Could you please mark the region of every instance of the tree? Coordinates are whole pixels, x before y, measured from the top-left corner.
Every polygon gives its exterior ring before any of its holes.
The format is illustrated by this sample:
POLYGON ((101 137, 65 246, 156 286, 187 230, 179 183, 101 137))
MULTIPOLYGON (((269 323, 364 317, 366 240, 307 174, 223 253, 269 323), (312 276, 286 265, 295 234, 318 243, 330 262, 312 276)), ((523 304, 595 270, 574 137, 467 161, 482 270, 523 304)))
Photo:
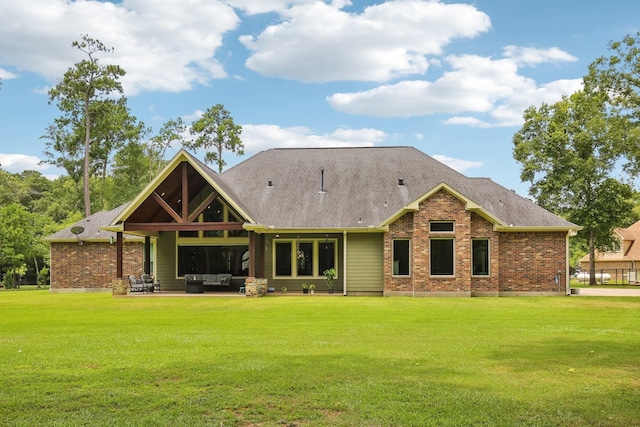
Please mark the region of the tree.
POLYGON ((620 149, 626 159, 624 169, 632 176, 637 176, 640 172, 640 146, 638 142, 640 135, 640 32, 633 36, 627 35, 621 41, 611 42, 608 48, 613 52, 609 57, 603 56, 595 60, 589 67, 589 74, 584 78, 585 90, 599 93, 607 97, 608 105, 608 115, 626 120, 629 136, 620 149))
POLYGON ((164 155, 167 149, 174 143, 179 143, 184 146, 186 143, 183 136, 187 129, 182 117, 175 120, 171 119, 163 124, 158 134, 154 136, 151 140, 147 142, 146 153, 150 160, 149 167, 149 181, 158 174, 164 165, 164 155))
POLYGON ((119 78, 125 75, 125 71, 116 65, 100 65, 95 55, 99 53, 110 53, 114 49, 108 49, 98 40, 91 38, 87 35, 83 35, 81 42, 75 41, 71 45, 89 57, 76 64, 65 73, 61 81, 49 91, 49 102, 57 101, 58 106, 73 130, 77 125, 82 124, 84 129, 83 186, 83 195, 85 216, 89 216, 91 212, 90 192, 89 188, 90 166, 90 153, 92 141, 92 120, 107 97, 113 92, 124 93, 119 78))
POLYGON ((32 216, 24 207, 17 203, 11 203, 0 208, 0 267, 6 271, 16 272, 16 270, 23 269, 26 265, 26 260, 30 258, 34 253, 35 241, 35 230, 32 219, 32 216))
POLYGON ((111 181, 114 189, 117 189, 111 197, 109 209, 114 208, 126 202, 131 200, 142 191, 152 178, 146 172, 149 168, 151 161, 145 153, 145 144, 134 142, 130 142, 115 155, 113 170, 113 176, 111 181))
POLYGON ((607 96, 600 93, 591 93, 580 91, 552 105, 543 104, 540 108, 529 107, 524 114, 525 124, 514 136, 514 158, 522 164, 521 179, 532 184, 529 192, 540 205, 584 227, 578 235, 588 243, 590 258, 590 284, 595 284, 595 249, 606 250, 615 244, 612 234, 613 228, 628 223, 633 207, 631 186, 612 177, 616 168, 616 163, 621 157, 621 147, 628 143, 626 121, 616 116, 607 115, 607 96))
POLYGON ((217 104, 206 111, 200 119, 192 123, 191 132, 196 138, 193 142, 186 142, 185 146, 191 149, 203 149, 207 150, 205 154, 205 162, 210 163, 216 163, 220 173, 226 164, 222 157, 223 151, 229 151, 240 155, 244 155, 244 146, 240 138, 242 127, 234 124, 229 112, 221 104, 217 104), (216 151, 207 151, 213 149, 216 151))

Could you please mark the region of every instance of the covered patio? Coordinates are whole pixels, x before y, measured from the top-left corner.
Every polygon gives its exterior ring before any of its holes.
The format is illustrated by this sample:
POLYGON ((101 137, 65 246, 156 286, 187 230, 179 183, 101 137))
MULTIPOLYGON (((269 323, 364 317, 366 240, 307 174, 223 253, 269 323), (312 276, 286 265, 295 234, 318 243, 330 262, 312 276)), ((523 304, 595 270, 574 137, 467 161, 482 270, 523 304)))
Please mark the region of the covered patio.
POLYGON ((132 201, 106 229, 116 233, 116 280, 125 280, 127 275, 123 268, 124 234, 144 237, 143 273, 153 275, 162 285, 162 294, 169 292, 185 292, 185 280, 191 276, 195 278, 215 278, 205 282, 205 293, 239 295, 240 288, 245 287, 245 282, 265 277, 265 235, 244 229, 243 224, 252 221, 244 208, 235 201, 223 182, 205 166, 192 157, 178 156, 137 198, 132 201), (216 281, 215 276, 223 274, 230 277, 230 281, 216 281))

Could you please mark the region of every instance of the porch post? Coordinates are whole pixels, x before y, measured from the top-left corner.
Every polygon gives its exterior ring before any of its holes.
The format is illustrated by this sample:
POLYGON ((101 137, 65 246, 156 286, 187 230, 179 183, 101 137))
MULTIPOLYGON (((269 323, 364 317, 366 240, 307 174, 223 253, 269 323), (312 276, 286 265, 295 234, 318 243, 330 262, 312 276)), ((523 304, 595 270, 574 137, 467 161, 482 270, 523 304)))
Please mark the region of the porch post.
POLYGON ((266 251, 265 247, 266 243, 266 234, 260 234, 259 237, 257 255, 258 256, 257 261, 257 266, 258 264, 257 271, 258 277, 265 278, 265 267, 266 259, 265 261, 266 251))
POLYGON ((117 258, 117 272, 116 274, 117 278, 122 279, 123 277, 123 232, 116 232, 117 238, 116 244, 117 258))
POLYGON ((255 266, 256 254, 256 245, 255 232, 249 230, 249 268, 248 277, 256 277, 256 270, 255 266))
POLYGON ((150 249, 151 245, 151 241, 150 236, 145 236, 144 245, 144 265, 143 269, 145 274, 150 274, 151 272, 150 273, 151 259, 150 261, 151 251, 150 249))

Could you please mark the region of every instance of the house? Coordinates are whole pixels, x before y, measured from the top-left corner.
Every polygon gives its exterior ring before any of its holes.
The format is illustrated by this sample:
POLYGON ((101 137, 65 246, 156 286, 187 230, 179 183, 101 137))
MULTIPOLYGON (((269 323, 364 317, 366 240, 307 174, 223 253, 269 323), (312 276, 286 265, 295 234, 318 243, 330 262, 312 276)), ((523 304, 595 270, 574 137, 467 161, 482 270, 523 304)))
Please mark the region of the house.
POLYGON ((338 274, 334 281, 335 290, 346 295, 470 296, 541 295, 565 295, 568 288, 568 238, 581 228, 551 213, 486 178, 468 178, 412 147, 366 147, 352 148, 271 149, 262 152, 219 174, 182 149, 144 190, 126 206, 90 217, 92 223, 103 221, 98 230, 115 234, 115 243, 98 242, 109 254, 109 260, 84 252, 91 244, 69 246, 75 237, 70 228, 48 238, 52 255, 51 291, 65 291, 71 283, 83 283, 86 289, 111 290, 111 279, 150 271, 162 284, 162 290, 185 291, 185 276, 227 273, 233 277, 224 290, 235 290, 258 279, 276 289, 300 290, 303 283, 317 285, 317 293, 325 289, 322 272, 333 267, 338 274), (111 270, 111 276, 90 277, 98 262, 111 270), (62 272, 67 263, 80 265, 79 270, 62 272), (83 277, 64 277, 79 272, 83 277))
MULTIPOLYGON (((634 271, 640 268, 640 221, 639 221, 626 228, 618 228, 614 229, 614 236, 619 242, 619 250, 610 252, 602 252, 596 251, 595 258, 595 265, 596 271, 600 274, 608 274, 613 277, 627 277, 630 271, 634 271)), ((589 256, 588 254, 579 260, 580 269, 588 274, 589 270, 589 256)), ((631 281, 634 282, 638 280, 634 273, 631 273, 631 281)))

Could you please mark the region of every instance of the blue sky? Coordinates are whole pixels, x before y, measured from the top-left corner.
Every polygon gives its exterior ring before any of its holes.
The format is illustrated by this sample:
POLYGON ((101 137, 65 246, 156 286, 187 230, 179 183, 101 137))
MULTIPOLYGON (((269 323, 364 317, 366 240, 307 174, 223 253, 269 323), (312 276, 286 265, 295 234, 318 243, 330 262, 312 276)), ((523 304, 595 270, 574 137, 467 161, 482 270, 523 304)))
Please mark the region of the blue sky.
MULTIPOLYGON (((0 5, 0 165, 11 173, 33 168, 52 178, 64 172, 38 163, 43 157, 45 129, 60 113, 55 105, 48 105, 47 90, 82 56, 69 45, 85 33, 116 49, 114 53, 100 57, 101 64, 116 63, 128 71, 123 81, 131 112, 156 132, 166 120, 182 117, 189 123, 214 104, 223 104, 242 128, 246 157, 273 147, 414 146, 467 175, 487 177, 526 196, 529 186, 519 180, 520 166, 512 159, 512 135, 521 127, 524 108, 555 100, 580 88, 580 80, 596 57, 608 54, 608 43, 640 31, 640 2, 633 0, 586 1, 582 0, 478 0, 474 1, 368 0, 125 0, 121 1, 3 0, 0 5)), ((227 153, 228 167, 244 159, 227 153)), ((170 157, 177 151, 177 146, 166 154, 170 157)))

